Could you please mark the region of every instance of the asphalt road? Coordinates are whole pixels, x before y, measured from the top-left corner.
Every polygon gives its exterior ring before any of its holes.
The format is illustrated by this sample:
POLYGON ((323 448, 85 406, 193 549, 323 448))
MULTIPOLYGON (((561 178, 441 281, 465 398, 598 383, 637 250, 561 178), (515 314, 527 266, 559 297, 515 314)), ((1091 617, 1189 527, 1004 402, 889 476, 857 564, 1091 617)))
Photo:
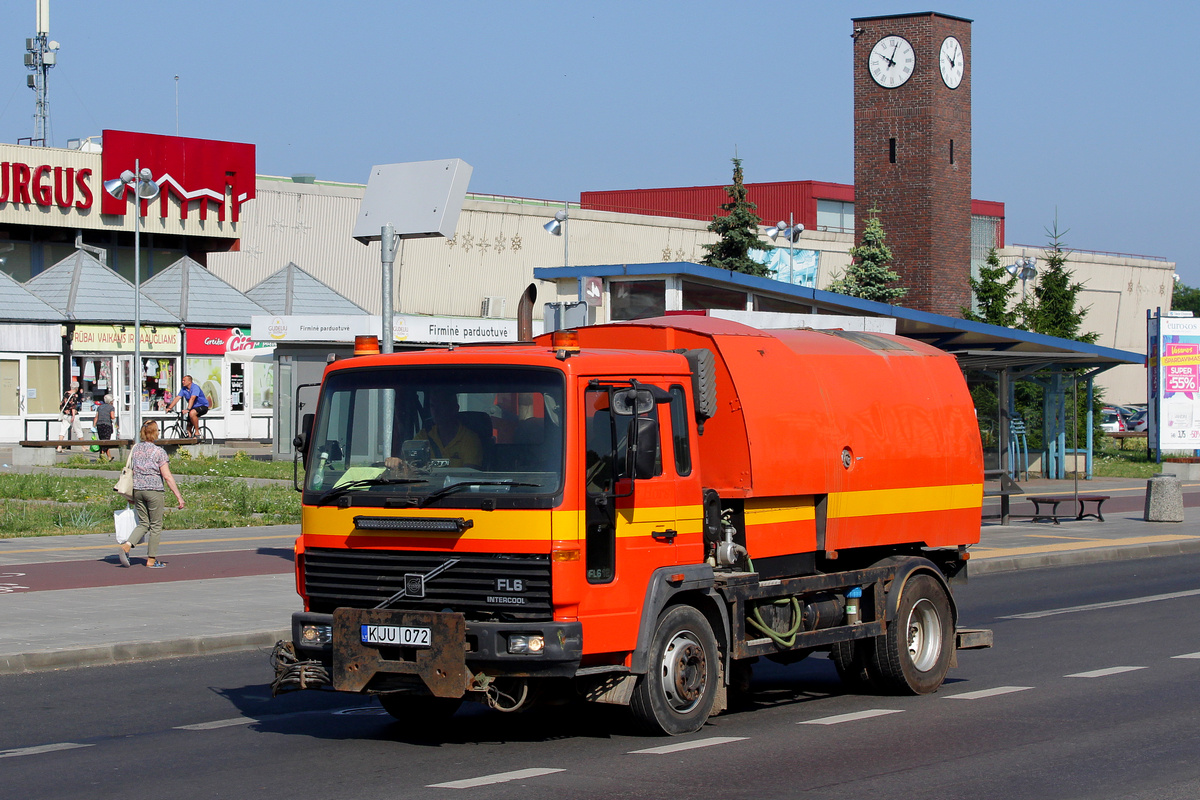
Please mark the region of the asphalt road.
POLYGON ((1200 555, 1004 573, 978 578, 958 593, 962 625, 992 627, 996 648, 960 654, 960 665, 940 692, 923 698, 843 695, 830 662, 819 655, 791 668, 762 664, 747 703, 690 736, 667 739, 640 736, 618 709, 574 706, 509 716, 467 706, 442 735, 432 735, 421 720, 396 722, 363 698, 309 692, 270 699, 266 654, 236 654, 0 677, 4 724, 0 729, 0 797, 278 797, 379 798, 467 796, 492 798, 869 797, 1008 798, 1190 798, 1200 795, 1200 555))

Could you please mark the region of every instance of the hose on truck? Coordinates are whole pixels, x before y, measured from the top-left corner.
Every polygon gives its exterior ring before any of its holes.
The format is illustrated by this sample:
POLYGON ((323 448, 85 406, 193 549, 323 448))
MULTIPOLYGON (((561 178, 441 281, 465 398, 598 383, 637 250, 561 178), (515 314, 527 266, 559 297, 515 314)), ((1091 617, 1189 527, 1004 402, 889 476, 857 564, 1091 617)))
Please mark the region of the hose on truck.
POLYGON ((791 604, 794 622, 790 630, 784 633, 779 633, 763 622, 758 605, 752 609, 752 615, 747 616, 747 623, 770 639, 777 645, 786 649, 794 648, 796 636, 803 624, 803 617, 799 602, 795 597, 778 599, 772 603, 777 606, 791 604))

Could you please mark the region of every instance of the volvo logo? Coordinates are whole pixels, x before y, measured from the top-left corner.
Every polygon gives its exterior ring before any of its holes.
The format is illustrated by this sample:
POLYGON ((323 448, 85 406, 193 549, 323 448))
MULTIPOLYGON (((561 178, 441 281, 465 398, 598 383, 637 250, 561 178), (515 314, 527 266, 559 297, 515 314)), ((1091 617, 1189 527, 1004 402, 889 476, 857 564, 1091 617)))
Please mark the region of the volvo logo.
POLYGON ((415 599, 423 599, 425 595, 425 584, 458 563, 460 559, 450 559, 427 573, 405 573, 404 578, 404 585, 399 591, 375 607, 378 608, 386 608, 398 600, 406 598, 415 599))

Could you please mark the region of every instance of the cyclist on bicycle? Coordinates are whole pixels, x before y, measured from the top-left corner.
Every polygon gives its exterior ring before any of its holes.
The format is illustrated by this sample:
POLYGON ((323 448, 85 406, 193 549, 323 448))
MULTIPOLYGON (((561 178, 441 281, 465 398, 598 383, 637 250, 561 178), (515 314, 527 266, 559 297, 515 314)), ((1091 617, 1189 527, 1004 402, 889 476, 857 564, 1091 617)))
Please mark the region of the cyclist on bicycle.
POLYGON ((186 411, 190 429, 191 438, 199 438, 199 418, 208 413, 210 405, 200 386, 193 381, 192 376, 186 374, 182 379, 182 387, 176 396, 167 407, 168 411, 173 410, 175 405, 181 401, 186 401, 186 411))

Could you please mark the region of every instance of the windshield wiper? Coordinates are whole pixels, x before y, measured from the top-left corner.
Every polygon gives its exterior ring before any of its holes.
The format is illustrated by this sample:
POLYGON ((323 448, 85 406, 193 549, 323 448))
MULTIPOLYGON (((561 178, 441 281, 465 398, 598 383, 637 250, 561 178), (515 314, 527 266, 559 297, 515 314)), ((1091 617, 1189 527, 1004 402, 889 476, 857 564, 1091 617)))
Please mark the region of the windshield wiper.
POLYGON ((541 483, 515 481, 511 480, 469 480, 455 483, 433 492, 421 500, 418 507, 422 508, 437 500, 462 490, 467 487, 480 486, 506 486, 529 487, 540 487, 541 483))
POLYGON ((372 486, 428 483, 427 479, 395 478, 386 478, 379 477, 374 478, 354 480, 336 487, 318 497, 315 505, 322 505, 353 490, 372 486))

